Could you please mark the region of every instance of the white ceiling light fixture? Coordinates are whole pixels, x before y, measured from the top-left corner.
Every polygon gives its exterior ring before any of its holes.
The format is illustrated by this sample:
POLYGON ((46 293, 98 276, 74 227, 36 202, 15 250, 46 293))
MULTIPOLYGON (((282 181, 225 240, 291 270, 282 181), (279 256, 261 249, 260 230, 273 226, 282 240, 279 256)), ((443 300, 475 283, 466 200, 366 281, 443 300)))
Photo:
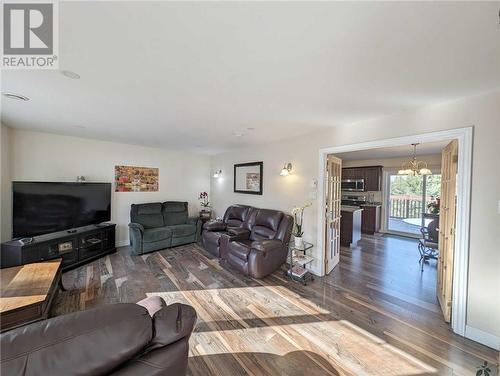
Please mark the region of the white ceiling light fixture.
POLYGON ((422 161, 418 161, 416 157, 416 149, 419 143, 413 143, 413 155, 412 159, 407 162, 403 164, 402 168, 398 171, 398 175, 420 176, 421 175, 431 175, 432 173, 428 167, 426 162, 422 161))
POLYGON ((17 100, 25 101, 29 101, 30 99, 30 98, 23 95, 18 94, 9 92, 2 92, 2 95, 7 98, 17 100))
POLYGON ((72 79, 80 79, 80 75, 74 72, 67 70, 61 70, 60 73, 66 77, 72 79))
POLYGON ((220 178, 222 175, 222 171, 223 170, 219 169, 215 171, 213 175, 213 178, 220 178))

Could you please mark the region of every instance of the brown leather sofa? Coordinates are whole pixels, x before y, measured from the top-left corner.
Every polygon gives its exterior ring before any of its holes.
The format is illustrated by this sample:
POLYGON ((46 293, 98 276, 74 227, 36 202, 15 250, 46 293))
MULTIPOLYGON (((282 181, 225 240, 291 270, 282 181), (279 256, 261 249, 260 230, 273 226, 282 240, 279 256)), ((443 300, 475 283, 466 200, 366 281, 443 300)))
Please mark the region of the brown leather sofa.
POLYGON ((151 317, 146 308, 137 304, 111 304, 110 305, 56 317, 11 330, 2 334, 0 340, 1 351, 0 371, 1 375, 48 375, 52 376, 91 375, 112 375, 116 376, 135 375, 182 375, 186 374, 189 347, 188 342, 196 320, 196 312, 192 307, 178 303, 162 307, 151 317))
MULTIPOLYGON (((217 237, 217 253, 213 252, 214 248, 210 249, 214 244, 204 240, 204 246, 208 251, 221 258, 225 262, 242 273, 257 278, 262 278, 278 269, 286 260, 293 223, 293 217, 280 211, 248 207, 248 212, 240 216, 236 227, 229 226, 228 222, 219 223, 215 222, 205 224, 203 239, 209 239, 217 237), (217 231, 217 235, 211 234, 217 231)), ((234 213, 231 206, 226 212, 230 211, 234 213)))
POLYGON ((248 227, 248 221, 252 207, 243 205, 235 205, 228 207, 221 222, 215 221, 205 223, 202 235, 202 246, 213 255, 219 258, 221 257, 220 250, 220 243, 222 235, 245 233, 250 233, 248 227))

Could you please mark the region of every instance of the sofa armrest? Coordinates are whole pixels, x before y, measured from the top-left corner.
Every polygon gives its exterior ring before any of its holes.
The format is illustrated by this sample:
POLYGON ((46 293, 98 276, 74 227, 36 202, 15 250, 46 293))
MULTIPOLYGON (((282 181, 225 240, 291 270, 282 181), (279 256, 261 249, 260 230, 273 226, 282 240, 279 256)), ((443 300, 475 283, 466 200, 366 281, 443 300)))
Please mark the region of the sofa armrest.
POLYGON ((282 241, 276 240, 263 240, 259 241, 256 241, 252 242, 252 249, 259 250, 257 251, 267 252, 272 251, 275 249, 281 249, 284 247, 284 243, 282 241))
POLYGON ((144 233, 144 229, 143 225, 142 225, 138 223, 129 223, 129 225, 128 225, 131 230, 137 230, 142 234, 144 233))
POLYGON ((204 224, 203 229, 207 231, 222 231, 226 230, 227 226, 225 223, 217 221, 209 221, 204 224))
POLYGON ((233 241, 245 240, 249 239, 250 235, 250 231, 246 230, 238 233, 231 233, 227 232, 221 234, 220 239, 219 245, 220 251, 220 256, 223 260, 227 260, 228 259, 228 255, 229 243, 233 241))
POLYGON ((148 352, 155 349, 167 346, 183 338, 189 338, 196 322, 197 317, 196 312, 192 306, 179 303, 174 303, 163 308, 155 313, 153 317, 154 332, 154 336, 150 344, 147 349, 148 352))
POLYGON ((252 247, 248 257, 249 273, 251 275, 255 278, 262 278, 272 273, 276 270, 286 261, 288 250, 286 246, 282 241, 276 240, 265 240, 261 241, 256 241, 252 243, 252 247))
POLYGON ((228 243, 232 241, 244 240, 248 240, 250 236, 250 231, 246 230, 247 231, 237 232, 232 232, 222 233, 221 236, 221 242, 224 240, 228 243))
POLYGON ((138 223, 129 223, 130 241, 131 248, 132 250, 132 254, 137 255, 139 255, 143 253, 143 243, 144 229, 143 225, 142 225, 138 223))
POLYGON ((227 231, 230 236, 234 237, 238 237, 238 240, 244 239, 248 239, 250 235, 250 230, 244 228, 238 227, 234 227, 232 228, 227 228, 227 231))
POLYGON ((199 217, 188 217, 187 222, 187 224, 194 224, 196 225, 201 221, 199 217))
POLYGON ((198 242, 199 238, 201 234, 202 222, 200 218, 198 217, 189 217, 187 221, 188 224, 191 224, 196 225, 195 240, 193 241, 198 242))

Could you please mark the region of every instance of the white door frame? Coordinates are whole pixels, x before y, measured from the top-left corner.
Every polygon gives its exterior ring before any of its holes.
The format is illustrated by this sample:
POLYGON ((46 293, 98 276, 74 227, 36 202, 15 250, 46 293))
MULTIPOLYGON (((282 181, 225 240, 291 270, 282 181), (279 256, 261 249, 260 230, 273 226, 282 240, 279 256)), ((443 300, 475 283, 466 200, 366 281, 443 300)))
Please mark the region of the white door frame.
POLYGON ((469 244, 470 206, 472 163, 473 127, 467 127, 401 137, 385 139, 353 144, 324 148, 319 150, 318 190, 317 203, 318 213, 317 224, 318 228, 317 243, 322 259, 320 263, 321 267, 321 275, 325 275, 324 262, 324 219, 325 196, 324 178, 326 167, 326 155, 385 147, 391 147, 411 144, 416 142, 421 143, 443 141, 458 139, 457 205, 456 216, 456 230, 453 275, 453 293, 451 326, 454 332, 465 337, 467 302, 467 292, 469 244))

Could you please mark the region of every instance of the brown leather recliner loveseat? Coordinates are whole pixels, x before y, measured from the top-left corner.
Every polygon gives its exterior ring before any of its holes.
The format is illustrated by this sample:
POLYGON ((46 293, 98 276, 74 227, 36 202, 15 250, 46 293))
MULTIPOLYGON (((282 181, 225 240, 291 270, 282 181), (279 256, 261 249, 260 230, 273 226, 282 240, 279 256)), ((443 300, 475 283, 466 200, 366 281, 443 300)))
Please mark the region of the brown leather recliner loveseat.
MULTIPOLYGON (((231 227, 226 223, 209 222, 205 224, 203 235, 205 248, 209 250, 206 245, 206 239, 217 236, 219 256, 224 261, 242 273, 257 278, 262 278, 270 274, 280 267, 286 260, 293 223, 293 217, 278 210, 261 209, 249 207, 245 216, 241 216, 241 222, 238 227, 231 227), (217 231, 217 235, 209 234, 217 231)), ((226 212, 233 210, 231 206, 226 212)))
POLYGON ((222 235, 234 235, 242 233, 251 233, 248 229, 248 220, 251 213, 252 207, 243 205, 234 205, 227 208, 222 221, 213 221, 205 223, 202 235, 202 244, 205 249, 213 255, 219 258, 221 257, 220 250, 220 244, 222 235))
POLYGON ((91 375, 112 375, 116 376, 135 375, 182 375, 186 374, 189 347, 188 342, 196 320, 196 312, 191 306, 177 303, 166 307, 161 299, 162 304, 152 317, 148 312, 149 308, 130 303, 114 304, 56 317, 11 330, 2 334, 0 340, 1 351, 0 371, 1 375, 48 375, 52 376, 91 375))

